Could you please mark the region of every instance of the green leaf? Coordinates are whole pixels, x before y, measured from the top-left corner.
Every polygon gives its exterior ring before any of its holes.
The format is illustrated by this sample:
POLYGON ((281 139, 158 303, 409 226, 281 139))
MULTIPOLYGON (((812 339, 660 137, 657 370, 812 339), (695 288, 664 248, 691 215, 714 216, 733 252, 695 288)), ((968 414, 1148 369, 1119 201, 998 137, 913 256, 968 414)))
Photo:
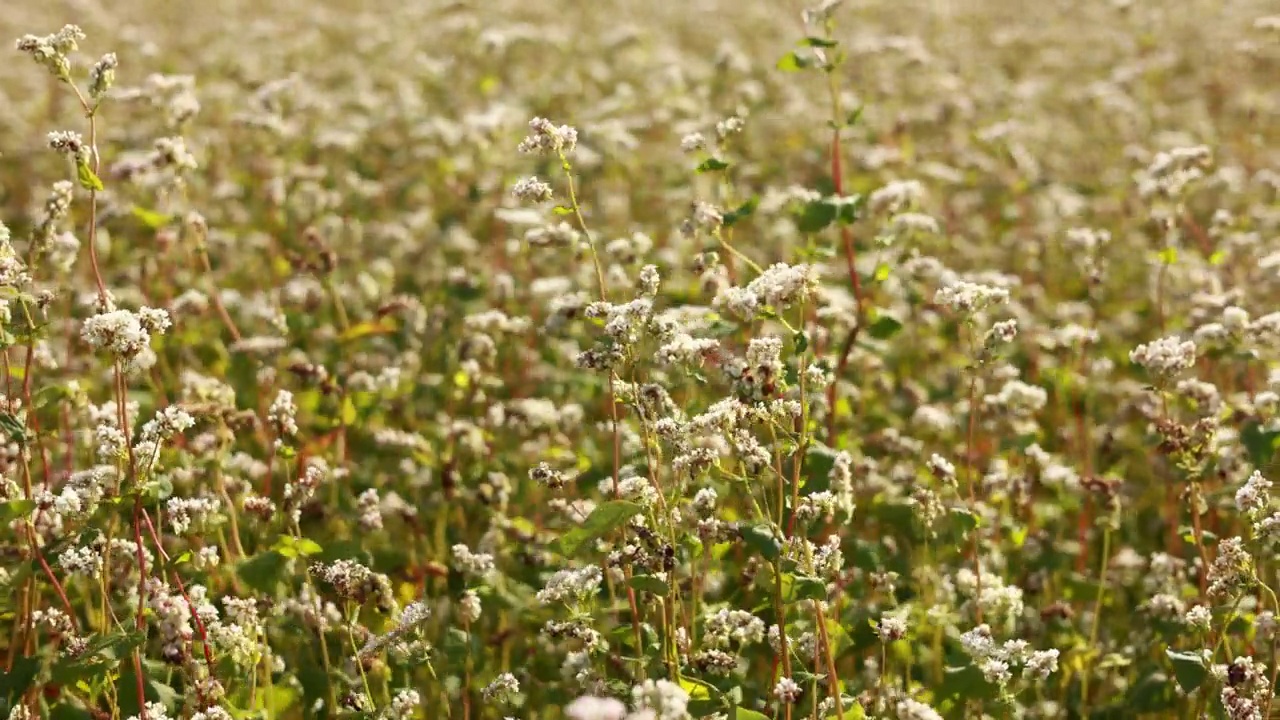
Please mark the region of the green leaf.
POLYGON ((860 702, 855 702, 853 706, 847 710, 844 717, 848 720, 864 720, 866 717, 866 711, 860 702))
POLYGON ((802 44, 809 47, 828 48, 836 47, 839 43, 837 40, 811 36, 804 39, 802 44))
POLYGON ((633 516, 642 512, 643 508, 632 502, 620 500, 612 500, 597 506, 581 525, 572 529, 560 538, 559 543, 561 553, 567 556, 575 555, 586 544, 602 537, 623 524, 633 516))
POLYGON ((1092 666, 1098 670, 1104 670, 1129 667, 1133 664, 1133 659, 1118 653, 1109 653, 1105 655, 1092 666))
POLYGON ((827 586, 825 582, 820 579, 807 576, 798 575, 794 577, 792 584, 792 597, 797 600, 804 599, 823 600, 827 600, 827 586))
POLYGON ((237 573, 244 582, 252 588, 266 594, 273 594, 284 575, 288 565, 288 558, 279 552, 273 551, 267 551, 239 563, 236 569, 237 573))
POLYGON ((371 336, 388 334, 396 330, 395 324, 389 320, 363 322, 350 327, 338 337, 339 342, 346 343, 371 336))
MULTIPOLYGON (((689 700, 686 709, 691 717, 697 719, 711 717, 723 709, 723 703, 708 699, 689 700)), ((625 690, 620 694, 625 694, 625 690)))
POLYGON ((551 211, 556 215, 561 216, 565 216, 572 215, 574 212, 572 208, 564 206, 557 206, 551 211))
POLYGON ((793 340, 795 347, 795 353, 802 354, 809 348, 809 341, 808 334, 803 331, 796 331, 793 336, 793 340))
POLYGON ((882 314, 869 326, 868 333, 871 337, 882 340, 889 339, 900 331, 903 327, 902 323, 890 315, 882 314))
POLYGON ((87 643, 84 654, 101 654, 117 658, 122 658, 129 654, 133 649, 142 645, 145 641, 147 635, 138 631, 128 631, 94 636, 87 643))
MULTIPOLYGON (((117 684, 118 707, 121 714, 127 716, 141 715, 141 704, 137 696, 137 678, 132 663, 124 663, 117 684)), ((144 667, 143 675, 146 679, 143 687, 146 702, 159 702, 171 711, 178 707, 180 696, 173 688, 153 678, 164 676, 162 672, 157 672, 157 667, 144 667)))
POLYGON ((5 412, 0 414, 0 431, 4 432, 10 440, 20 445, 25 445, 27 440, 27 431, 24 423, 11 413, 5 412))
POLYGON ((152 501, 161 501, 167 499, 173 495, 173 483, 171 478, 167 474, 156 478, 152 479, 140 486, 139 491, 144 497, 152 501))
POLYGON ((91 720, 92 716, 90 712, 82 707, 77 706, 67 702, 56 704, 50 708, 49 720, 91 720))
POLYGON ((74 397, 74 392, 67 386, 63 384, 58 384, 44 387, 37 391, 32 401, 33 408, 42 409, 53 403, 70 399, 74 397))
POLYGON ((980 525, 980 519, 969 510, 964 508, 954 507, 950 509, 952 521, 963 531, 967 532, 976 528, 980 525))
POLYGON ((979 669, 972 664, 956 667, 949 667, 945 669, 943 682, 938 691, 939 696, 943 698, 957 698, 964 701, 977 700, 992 700, 999 696, 999 690, 998 686, 987 681, 979 669))
POLYGON ((87 163, 77 162, 77 175, 79 183, 84 189, 92 191, 100 191, 104 190, 104 185, 100 179, 89 166, 87 163))
POLYGON ((0 673, 0 695, 11 702, 20 697, 29 689, 37 674, 41 665, 39 657, 24 657, 16 658, 11 669, 7 672, 0 673))
POLYGON ((36 505, 35 500, 19 499, 0 504, 0 522, 6 525, 13 520, 18 518, 27 516, 35 509, 36 505))
POLYGON ((341 422, 344 427, 349 427, 354 425, 358 418, 358 412, 352 399, 348 396, 343 398, 340 418, 341 422))
POLYGON ((1240 438, 1248 453, 1251 463, 1257 468, 1262 468, 1268 465, 1274 456, 1280 432, 1275 431, 1267 432, 1263 431, 1260 424, 1256 422, 1250 422, 1241 429, 1240 438))
POLYGON ((784 72, 796 72, 810 66, 810 61, 793 51, 787 53, 776 63, 776 68, 784 72))
POLYGON ((747 545, 761 554, 766 560, 773 561, 779 557, 782 549, 781 542, 768 525, 755 525, 741 528, 740 532, 741 536, 747 545))
POLYGON ((1172 663, 1175 677, 1179 685, 1185 692, 1190 693, 1202 685, 1208 676, 1208 671, 1200 654, 1193 652, 1178 652, 1168 647, 1166 654, 1172 663))
POLYGON ((726 170, 730 164, 713 157, 707 159, 697 166, 696 172, 701 173, 726 170))
POLYGON ((460 664, 470 654, 472 638, 470 634, 459 628, 448 628, 442 647, 445 657, 460 664))
MULTIPOLYGON (((296 676, 302 689, 305 701, 311 703, 326 696, 330 680, 324 669, 312 653, 299 653, 296 668, 296 676)), ((306 718, 312 718, 312 715, 305 715, 306 718)))
POLYGON ((799 213, 796 219, 798 229, 803 233, 809 234, 818 232, 826 228, 837 218, 837 206, 824 199, 808 202, 799 213))
POLYGON ((353 560, 368 565, 372 563, 372 555, 364 549, 358 538, 349 540, 337 540, 326 543, 316 560, 321 562, 330 563, 343 559, 353 560))
POLYGON ((730 227, 754 213, 759 204, 759 198, 754 196, 735 209, 724 214, 723 219, 723 227, 730 227))
POLYGON ((689 696, 691 700, 699 700, 710 699, 713 695, 720 695, 716 689, 704 682, 690 678, 686 676, 681 676, 679 682, 680 686, 689 696))
POLYGON ((112 669, 135 648, 141 646, 145 640, 145 635, 140 632, 121 632, 107 635, 97 635, 90 639, 84 653, 74 658, 62 658, 53 666, 51 677, 54 683, 66 685, 107 672, 112 669))
POLYGON ((627 583, 628 586, 636 590, 647 592, 659 596, 666 596, 669 592, 669 587, 667 583, 656 577, 649 575, 634 575, 627 583))
POLYGON ((272 550, 287 558, 316 555, 323 552, 323 548, 315 541, 305 538, 297 538, 287 535, 281 535, 273 547, 272 550))
POLYGON ((320 552, 324 552, 324 548, 313 539, 299 538, 293 544, 302 555, 319 555, 320 552))
POLYGON ((131 213, 141 222, 150 229, 159 229, 168 223, 172 219, 170 215, 165 214, 150 210, 134 204, 131 208, 131 213))
POLYGON ((1167 247, 1158 252, 1158 258, 1162 264, 1171 265, 1176 264, 1178 255, 1176 247, 1167 247))
POLYGON ((865 201, 865 197, 861 195, 852 195, 840 198, 832 202, 837 211, 837 217, 841 224, 846 225, 851 225, 859 219, 865 201))
POLYGON ((1176 705, 1178 698, 1173 686, 1168 681, 1168 677, 1162 672, 1150 671, 1130 688, 1124 699, 1118 703, 1120 712, 1139 713, 1163 713, 1176 705))
POLYGON ((679 540, 680 545, 688 554, 688 556, 694 558, 701 557, 704 551, 704 544, 696 535, 690 534, 685 534, 679 540))
POLYGON ((754 710, 747 709, 739 707, 736 707, 731 710, 731 718, 735 718, 738 720, 772 720, 769 716, 754 710))

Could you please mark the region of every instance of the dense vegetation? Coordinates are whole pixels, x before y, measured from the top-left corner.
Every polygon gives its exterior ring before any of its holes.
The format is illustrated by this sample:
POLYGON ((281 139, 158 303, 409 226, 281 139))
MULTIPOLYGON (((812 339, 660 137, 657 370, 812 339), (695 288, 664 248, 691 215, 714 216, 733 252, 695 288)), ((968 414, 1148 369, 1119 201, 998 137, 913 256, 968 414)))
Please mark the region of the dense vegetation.
POLYGON ((1280 16, 1269 1, 826 2, 816 7, 726 0, 517 2, 14 0, 0 14, 0 29, 16 40, 0 75, 0 716, 65 720, 309 718, 594 720, 1268 717, 1276 683, 1280 511, 1270 498, 1280 418, 1280 16))

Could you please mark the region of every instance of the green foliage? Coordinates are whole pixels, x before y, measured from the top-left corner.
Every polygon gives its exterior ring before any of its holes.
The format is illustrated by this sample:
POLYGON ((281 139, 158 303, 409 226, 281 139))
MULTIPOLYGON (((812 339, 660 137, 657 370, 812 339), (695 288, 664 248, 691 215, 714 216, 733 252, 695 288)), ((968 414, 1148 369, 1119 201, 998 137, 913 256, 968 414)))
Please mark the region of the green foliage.
POLYGON ((642 511, 640 506, 631 502, 620 500, 613 500, 604 503, 595 508, 581 525, 573 528, 560 537, 559 546, 561 552, 570 556, 578 554, 587 544, 599 539, 617 528, 642 511))

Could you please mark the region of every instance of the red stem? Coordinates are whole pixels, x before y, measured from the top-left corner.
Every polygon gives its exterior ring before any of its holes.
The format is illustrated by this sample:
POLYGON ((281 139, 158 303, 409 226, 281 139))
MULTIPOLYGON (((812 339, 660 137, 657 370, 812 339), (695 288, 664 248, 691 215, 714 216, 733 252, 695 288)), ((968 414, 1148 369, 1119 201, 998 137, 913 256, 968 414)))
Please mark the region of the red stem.
MULTIPOLYGON (((847 225, 841 223, 841 235, 844 248, 847 270, 856 304, 856 321, 840 350, 835 370, 836 381, 842 377, 848 365, 850 355, 864 323, 864 293, 856 267, 857 255, 851 228, 847 225)), ((831 146, 831 168, 834 192, 838 196, 844 196, 843 170, 840 148, 840 130, 837 126, 833 131, 831 146)), ((837 382, 833 381, 827 390, 827 445, 835 447, 836 431, 835 427, 837 382)))
MULTIPOLYGON (((176 570, 171 569, 170 574, 179 588, 180 592, 187 604, 190 613, 196 625, 197 631, 201 640, 206 663, 211 677, 216 677, 213 659, 209 646, 206 629, 197 613, 181 579, 176 570)), ((158 553, 162 558, 168 561, 168 557, 162 546, 149 514, 144 509, 143 517, 158 553)))

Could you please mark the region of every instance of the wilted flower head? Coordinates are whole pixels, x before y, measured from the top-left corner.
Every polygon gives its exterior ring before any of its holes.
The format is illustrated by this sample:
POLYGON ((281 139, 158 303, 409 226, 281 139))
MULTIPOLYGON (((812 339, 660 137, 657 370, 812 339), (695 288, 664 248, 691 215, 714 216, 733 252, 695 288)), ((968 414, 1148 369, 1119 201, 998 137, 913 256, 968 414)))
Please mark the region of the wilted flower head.
POLYGON ((78 49, 78 41, 85 39, 85 34, 78 26, 68 24, 56 33, 45 36, 25 35, 17 41, 16 48, 20 51, 28 54, 38 63, 44 66, 53 74, 66 81, 70 81, 70 66, 67 56, 78 49))
POLYGON ((107 53, 91 68, 89 85, 90 97, 96 100, 102 98, 115 83, 115 71, 118 66, 117 56, 113 53, 107 53))

